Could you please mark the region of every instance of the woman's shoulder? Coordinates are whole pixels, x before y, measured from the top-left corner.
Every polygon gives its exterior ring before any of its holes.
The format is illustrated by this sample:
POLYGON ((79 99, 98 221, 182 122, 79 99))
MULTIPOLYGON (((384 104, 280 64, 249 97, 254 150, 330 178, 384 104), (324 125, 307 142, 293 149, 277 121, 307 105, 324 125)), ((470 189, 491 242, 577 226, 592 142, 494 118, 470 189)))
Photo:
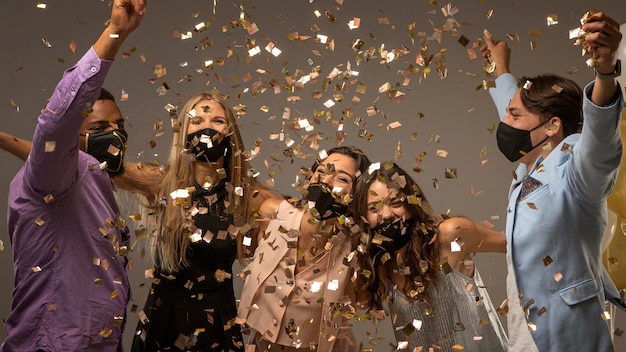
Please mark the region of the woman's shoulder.
POLYGON ((277 212, 278 209, 281 203, 286 200, 280 198, 270 197, 272 198, 267 198, 262 202, 259 210, 261 214, 262 217, 270 217, 277 212))

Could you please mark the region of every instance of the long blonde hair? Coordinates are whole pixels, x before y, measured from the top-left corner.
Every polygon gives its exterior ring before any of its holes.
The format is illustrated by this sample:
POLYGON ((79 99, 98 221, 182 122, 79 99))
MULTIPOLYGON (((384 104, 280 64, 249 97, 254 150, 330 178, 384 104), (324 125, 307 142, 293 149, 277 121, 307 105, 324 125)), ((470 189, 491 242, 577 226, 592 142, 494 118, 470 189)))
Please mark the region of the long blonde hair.
MULTIPOLYGON (((233 217, 233 225, 242 227, 251 217, 251 210, 246 205, 256 186, 256 182, 250 175, 250 164, 245 159, 244 147, 237 123, 232 110, 222 95, 216 91, 198 93, 190 98, 184 106, 178 112, 178 118, 171 121, 174 128, 171 148, 168 163, 169 167, 161 180, 161 202, 156 203, 157 225, 156 234, 153 238, 153 245, 154 257, 159 268, 165 272, 174 273, 184 268, 188 265, 186 253, 189 246, 193 223, 185 207, 175 205, 169 194, 175 190, 193 187, 196 183, 194 172, 194 158, 184 151, 189 123, 188 113, 200 102, 204 100, 210 100, 220 104, 224 109, 228 123, 224 134, 230 135, 232 151, 229 158, 224 163, 227 168, 227 181, 233 187, 227 187, 228 191, 227 199, 230 204, 228 208, 233 217), (238 195, 235 189, 243 189, 243 196, 238 195)), ((243 258, 242 238, 240 234, 237 238, 238 254, 239 259, 243 258)))

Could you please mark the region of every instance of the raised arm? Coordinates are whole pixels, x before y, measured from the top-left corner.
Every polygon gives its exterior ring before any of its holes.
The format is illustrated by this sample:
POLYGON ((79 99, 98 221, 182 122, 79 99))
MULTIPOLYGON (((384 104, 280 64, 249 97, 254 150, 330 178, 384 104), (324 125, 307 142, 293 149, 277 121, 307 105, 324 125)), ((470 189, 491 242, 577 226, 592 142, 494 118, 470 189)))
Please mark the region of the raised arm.
POLYGON ((493 74, 494 74, 496 78, 506 73, 510 73, 510 57, 511 51, 506 42, 493 39, 492 35, 486 28, 483 33, 483 38, 485 43, 481 48, 482 58, 483 56, 483 62, 485 66, 492 65, 494 66, 493 74))
POLYGON ((492 35, 489 31, 485 29, 483 34, 485 43, 481 48, 483 60, 485 66, 493 69, 491 74, 496 77, 495 82, 495 88, 490 88, 489 92, 497 108, 500 119, 503 119, 506 114, 507 108, 513 96, 518 88, 516 79, 510 72, 510 65, 511 51, 506 42, 493 39, 492 35))
POLYGON ((98 96, 104 80, 111 66, 113 59, 127 37, 140 24, 145 8, 145 0, 115 0, 112 6, 111 18, 106 28, 94 44, 76 64, 65 72, 40 116, 33 138, 31 153, 26 163, 26 180, 39 193, 56 195, 61 194, 70 187, 78 175, 79 135, 81 126, 85 120, 85 109, 93 105, 98 96))
POLYGON ((0 148, 10 153, 24 161, 27 159, 32 147, 32 142, 28 140, 21 139, 8 134, 4 132, 0 132, 0 148))

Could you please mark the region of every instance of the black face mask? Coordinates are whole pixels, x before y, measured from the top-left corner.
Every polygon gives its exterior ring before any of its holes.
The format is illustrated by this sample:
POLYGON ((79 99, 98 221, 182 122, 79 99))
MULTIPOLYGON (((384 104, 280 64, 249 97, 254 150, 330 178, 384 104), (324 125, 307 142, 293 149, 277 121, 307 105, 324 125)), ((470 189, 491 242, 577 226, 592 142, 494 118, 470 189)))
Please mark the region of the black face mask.
POLYGON ((226 157, 230 154, 231 150, 230 136, 226 136, 215 130, 208 128, 203 129, 187 135, 187 142, 186 149, 190 150, 191 153, 195 154, 197 160, 207 162, 216 162, 222 157, 226 157))
POLYGON ((112 175, 115 175, 123 173, 123 160, 126 148, 126 144, 128 136, 125 130, 110 130, 96 133, 88 133, 84 135, 85 139, 85 152, 86 152, 94 157, 101 163, 106 162, 107 164, 106 170, 112 175))
POLYGON ((314 207, 311 208, 312 214, 317 220, 324 220, 337 217, 346 214, 348 210, 348 205, 343 201, 342 197, 333 193, 331 188, 328 184, 322 183, 313 183, 308 185, 308 192, 306 198, 307 201, 315 202, 314 207))
POLYGON ((374 244, 379 247, 388 252, 395 252, 401 249, 409 242, 413 228, 413 221, 407 220, 408 221, 396 220, 388 220, 371 229, 371 235, 373 240, 376 237, 382 236, 386 237, 379 243, 374 244))
POLYGON ((548 136, 534 146, 532 145, 530 133, 541 127, 550 120, 546 120, 530 130, 523 130, 512 127, 501 121, 497 130, 497 143, 499 148, 502 153, 509 161, 514 162, 518 160, 523 156, 528 153, 548 139, 548 136))

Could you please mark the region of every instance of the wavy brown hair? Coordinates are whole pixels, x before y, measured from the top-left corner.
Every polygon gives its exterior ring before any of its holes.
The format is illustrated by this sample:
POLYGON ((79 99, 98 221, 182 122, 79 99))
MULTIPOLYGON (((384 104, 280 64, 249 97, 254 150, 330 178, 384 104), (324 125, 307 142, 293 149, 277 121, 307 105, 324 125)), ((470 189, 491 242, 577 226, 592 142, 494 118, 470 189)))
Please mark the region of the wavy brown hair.
POLYGON ((439 269, 440 250, 436 236, 437 219, 433 214, 428 201, 418 185, 404 170, 394 163, 389 162, 382 164, 380 168, 362 176, 357 183, 352 204, 356 222, 360 226, 362 233, 355 240, 354 244, 359 253, 357 261, 357 277, 355 281, 356 295, 360 301, 371 309, 382 309, 382 303, 388 295, 388 281, 380 279, 379 270, 386 270, 395 258, 391 258, 384 263, 381 259, 384 252, 371 243, 370 227, 366 219, 368 208, 368 195, 371 184, 377 181, 384 182, 391 189, 398 189, 397 197, 403 199, 404 206, 411 219, 415 219, 415 226, 410 227, 412 231, 407 250, 401 258, 403 265, 409 268, 405 287, 399 287, 407 296, 428 302, 428 288, 436 279, 439 269), (395 181, 399 177, 404 177, 405 185, 395 181))

